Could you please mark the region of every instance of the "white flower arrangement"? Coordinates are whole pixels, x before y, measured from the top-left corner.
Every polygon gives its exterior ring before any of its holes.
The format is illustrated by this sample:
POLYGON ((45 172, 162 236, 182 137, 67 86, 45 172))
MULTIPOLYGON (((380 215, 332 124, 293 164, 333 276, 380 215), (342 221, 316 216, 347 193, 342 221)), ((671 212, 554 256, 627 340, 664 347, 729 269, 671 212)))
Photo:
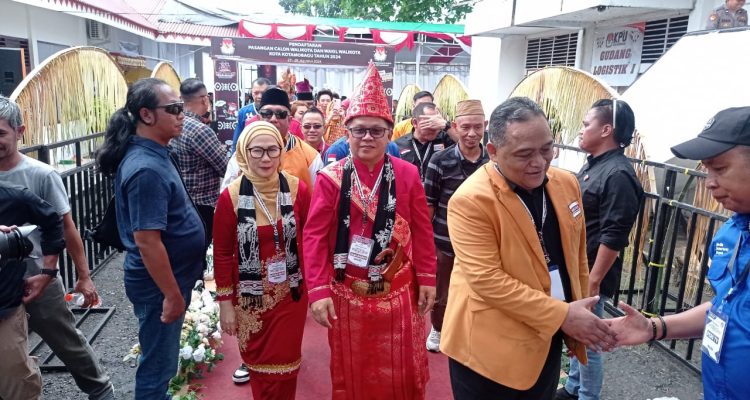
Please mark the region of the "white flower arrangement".
MULTIPOLYGON (((192 291, 191 303, 185 316, 180 337, 179 365, 177 375, 170 381, 168 391, 173 400, 196 400, 202 397, 199 392, 202 385, 192 382, 197 378, 202 378, 204 371, 211 372, 217 362, 223 359, 223 354, 216 352, 222 343, 219 322, 218 304, 214 300, 215 294, 204 288, 201 280, 192 291)), ((140 353, 140 346, 136 343, 122 361, 130 362, 134 367, 138 360, 140 353)))

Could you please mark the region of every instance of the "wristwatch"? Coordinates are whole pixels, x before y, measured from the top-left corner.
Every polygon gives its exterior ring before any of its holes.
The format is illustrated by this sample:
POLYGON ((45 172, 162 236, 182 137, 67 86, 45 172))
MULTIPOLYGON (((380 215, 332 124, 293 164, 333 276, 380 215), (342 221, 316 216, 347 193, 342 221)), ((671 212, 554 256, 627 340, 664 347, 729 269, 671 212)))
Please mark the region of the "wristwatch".
POLYGON ((59 272, 59 269, 55 269, 45 268, 43 270, 42 268, 40 274, 47 275, 53 278, 56 278, 59 272))
POLYGON ((444 129, 446 132, 451 129, 452 126, 450 121, 446 121, 446 125, 445 125, 444 129))

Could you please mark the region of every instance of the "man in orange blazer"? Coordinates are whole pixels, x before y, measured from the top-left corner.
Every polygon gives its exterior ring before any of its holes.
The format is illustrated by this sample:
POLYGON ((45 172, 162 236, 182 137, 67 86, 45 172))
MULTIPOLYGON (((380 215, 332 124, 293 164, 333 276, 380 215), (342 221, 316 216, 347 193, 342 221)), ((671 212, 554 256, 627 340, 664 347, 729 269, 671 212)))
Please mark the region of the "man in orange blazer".
POLYGON ((585 345, 600 350, 610 350, 616 341, 607 324, 590 311, 599 298, 585 298, 588 290, 585 225, 579 186, 573 174, 549 166, 553 156, 553 140, 547 119, 539 106, 528 98, 514 97, 499 105, 491 115, 487 148, 491 160, 465 181, 450 200, 448 208, 448 226, 456 257, 452 275, 440 349, 448 356, 453 393, 456 400, 497 398, 533 400, 554 398, 560 371, 560 356, 564 339, 569 349, 585 364, 586 360, 585 345))

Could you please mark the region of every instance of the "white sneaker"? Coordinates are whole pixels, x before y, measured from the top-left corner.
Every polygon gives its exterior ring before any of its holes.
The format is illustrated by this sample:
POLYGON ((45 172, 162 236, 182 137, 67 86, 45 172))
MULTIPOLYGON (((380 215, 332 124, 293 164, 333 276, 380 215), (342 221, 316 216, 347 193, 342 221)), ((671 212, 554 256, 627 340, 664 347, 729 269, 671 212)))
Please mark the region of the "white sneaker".
POLYGON ((437 353, 440 352, 439 347, 441 335, 441 332, 437 331, 432 327, 429 335, 426 341, 426 349, 431 352, 437 353))
POLYGON ((232 379, 235 384, 242 384, 250 381, 250 372, 248 368, 243 362, 238 369, 234 373, 232 379))

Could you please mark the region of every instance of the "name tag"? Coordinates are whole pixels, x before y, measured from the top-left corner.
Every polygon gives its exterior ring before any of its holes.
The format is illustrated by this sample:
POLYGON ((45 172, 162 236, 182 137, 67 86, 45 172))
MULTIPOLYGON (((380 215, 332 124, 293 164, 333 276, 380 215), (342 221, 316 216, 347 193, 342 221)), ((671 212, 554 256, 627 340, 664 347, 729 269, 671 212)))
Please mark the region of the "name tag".
POLYGON ((569 205, 569 208, 574 218, 581 214, 581 209, 579 203, 576 201, 575 201, 569 205))
POLYGON ((368 238, 358 235, 354 235, 350 247, 348 254, 347 262, 352 265, 362 268, 367 268, 369 265, 369 259, 374 246, 374 239, 368 238))
POLYGON ((712 308, 707 314, 706 321, 702 343, 702 352, 718 364, 719 362, 727 323, 727 319, 723 315, 715 313, 712 308))
POLYGON ((551 280, 551 297, 564 301, 566 300, 560 274, 559 268, 556 264, 549 267, 550 278, 551 280))
POLYGON ((270 283, 278 284, 286 281, 287 277, 287 269, 285 257, 284 258, 267 263, 268 275, 268 279, 270 283))

